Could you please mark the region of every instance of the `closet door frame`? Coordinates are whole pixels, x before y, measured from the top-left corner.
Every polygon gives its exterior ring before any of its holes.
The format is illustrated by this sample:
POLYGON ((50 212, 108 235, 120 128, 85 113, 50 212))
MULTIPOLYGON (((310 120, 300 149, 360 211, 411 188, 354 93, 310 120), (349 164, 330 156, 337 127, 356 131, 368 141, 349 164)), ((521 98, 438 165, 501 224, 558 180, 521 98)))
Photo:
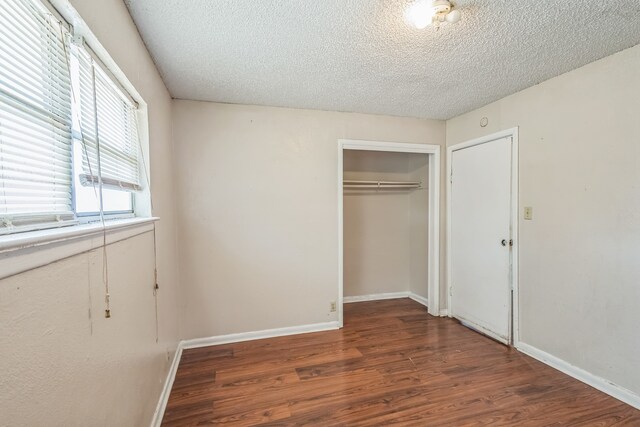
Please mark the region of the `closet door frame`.
POLYGON ((386 152, 417 153, 428 155, 429 163, 429 181, 428 185, 429 195, 428 226, 429 233, 428 254, 428 312, 434 316, 447 315, 440 312, 440 191, 441 145, 358 140, 338 139, 338 178, 337 182, 338 206, 338 239, 339 243, 338 254, 338 312, 339 327, 343 328, 343 297, 344 275, 343 206, 343 155, 345 150, 379 151, 386 152))

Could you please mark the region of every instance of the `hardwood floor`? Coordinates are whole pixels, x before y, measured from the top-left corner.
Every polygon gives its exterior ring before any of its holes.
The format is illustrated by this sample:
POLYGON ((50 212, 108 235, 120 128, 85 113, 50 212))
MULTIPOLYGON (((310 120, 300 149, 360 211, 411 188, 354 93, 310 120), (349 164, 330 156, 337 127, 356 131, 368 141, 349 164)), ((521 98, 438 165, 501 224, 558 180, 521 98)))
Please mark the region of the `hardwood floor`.
POLYGON ((526 426, 640 426, 640 411, 616 400, 533 359, 470 330, 451 319, 431 317, 424 307, 408 299, 390 300, 345 304, 345 328, 338 331, 331 331, 185 350, 180 363, 163 421, 166 426, 208 425, 213 424, 274 426, 278 425, 373 426, 388 424, 415 426, 521 425, 526 426))

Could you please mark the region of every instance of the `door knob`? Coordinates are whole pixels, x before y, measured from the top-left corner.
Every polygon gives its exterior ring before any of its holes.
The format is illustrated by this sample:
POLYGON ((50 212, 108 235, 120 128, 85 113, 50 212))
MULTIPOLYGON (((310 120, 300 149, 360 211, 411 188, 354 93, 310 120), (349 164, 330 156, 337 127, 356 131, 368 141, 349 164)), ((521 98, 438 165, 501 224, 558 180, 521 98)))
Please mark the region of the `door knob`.
POLYGON ((506 246, 507 245, 507 241, 508 240, 504 239, 501 241, 501 245, 503 246, 506 246))

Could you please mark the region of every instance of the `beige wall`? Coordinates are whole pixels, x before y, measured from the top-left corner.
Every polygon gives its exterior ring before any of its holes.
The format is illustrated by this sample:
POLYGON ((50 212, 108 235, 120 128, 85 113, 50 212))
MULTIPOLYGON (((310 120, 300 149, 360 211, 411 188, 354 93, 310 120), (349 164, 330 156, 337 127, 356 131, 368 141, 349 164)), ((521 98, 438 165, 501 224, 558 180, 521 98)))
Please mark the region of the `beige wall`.
MULTIPOLYGON (((407 292, 415 288, 426 297, 427 285, 427 267, 428 193, 423 190, 344 190, 344 296, 359 296, 384 293, 407 292)), ((427 186, 428 175, 426 167, 429 158, 424 154, 398 153, 352 150, 344 150, 344 180, 422 181, 427 186)))
POLYGON ((433 190, 432 185, 429 181, 429 160, 427 155, 413 154, 409 159, 409 180, 422 182, 423 189, 409 192, 409 228, 410 240, 409 244, 410 270, 410 286, 409 291, 424 298, 428 298, 428 289, 429 221, 429 192, 433 190))
POLYGON ((148 104, 150 124, 150 148, 154 211, 161 219, 158 225, 158 262, 160 290, 158 299, 159 343, 155 342, 155 302, 153 296, 153 238, 147 233, 110 246, 108 252, 112 318, 104 319, 101 250, 83 254, 0 281, 0 413, 0 424, 16 426, 53 425, 98 425, 137 426, 149 424, 178 339, 178 278, 175 241, 175 209, 173 179, 171 130, 171 99, 144 46, 122 0, 71 0, 75 7, 148 104))
POLYGON ((640 159, 640 46, 636 46, 553 79, 447 122, 447 141, 450 145, 519 125, 520 206, 520 329, 522 341, 594 374, 640 394, 640 341, 638 337, 640 289, 640 159), (526 206, 533 206, 533 220, 524 222, 521 210, 526 206), (485 129, 478 126, 482 117, 488 117, 489 124, 485 129))
POLYGON ((181 327, 184 339, 317 323, 337 320, 337 315, 329 311, 330 303, 337 300, 338 267, 337 198, 338 155, 337 140, 342 138, 439 144, 444 144, 444 122, 358 114, 222 104, 176 100, 173 105, 178 185, 180 256, 184 293, 181 327))

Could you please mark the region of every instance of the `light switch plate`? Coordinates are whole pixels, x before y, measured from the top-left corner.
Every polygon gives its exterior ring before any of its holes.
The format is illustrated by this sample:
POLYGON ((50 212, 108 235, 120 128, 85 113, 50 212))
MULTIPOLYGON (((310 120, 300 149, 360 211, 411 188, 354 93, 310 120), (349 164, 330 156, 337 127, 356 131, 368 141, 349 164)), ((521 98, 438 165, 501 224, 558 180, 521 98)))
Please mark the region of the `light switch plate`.
POLYGON ((532 220, 533 218, 533 208, 531 207, 525 207, 524 210, 524 219, 527 220, 532 220))

